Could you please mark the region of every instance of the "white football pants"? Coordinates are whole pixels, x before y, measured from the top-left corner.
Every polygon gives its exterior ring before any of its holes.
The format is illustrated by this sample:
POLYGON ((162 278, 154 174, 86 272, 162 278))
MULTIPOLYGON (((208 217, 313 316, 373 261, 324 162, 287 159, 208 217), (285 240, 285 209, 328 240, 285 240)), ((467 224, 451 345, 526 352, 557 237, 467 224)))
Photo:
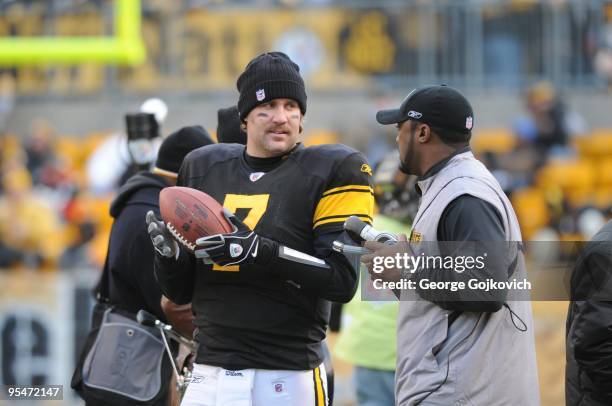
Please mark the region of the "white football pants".
POLYGON ((301 371, 250 369, 233 371, 211 366, 199 364, 194 364, 191 382, 188 386, 180 406, 328 406, 328 390, 325 369, 323 364, 313 370, 301 371))

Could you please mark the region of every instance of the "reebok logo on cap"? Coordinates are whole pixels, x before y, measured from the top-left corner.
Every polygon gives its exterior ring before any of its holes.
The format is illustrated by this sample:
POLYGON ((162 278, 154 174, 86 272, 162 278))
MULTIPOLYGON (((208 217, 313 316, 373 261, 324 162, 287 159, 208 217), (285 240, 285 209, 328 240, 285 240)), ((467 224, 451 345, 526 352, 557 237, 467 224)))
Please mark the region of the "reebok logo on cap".
POLYGON ((411 110, 411 111, 408 112, 408 117, 418 119, 422 117, 422 113, 411 110))

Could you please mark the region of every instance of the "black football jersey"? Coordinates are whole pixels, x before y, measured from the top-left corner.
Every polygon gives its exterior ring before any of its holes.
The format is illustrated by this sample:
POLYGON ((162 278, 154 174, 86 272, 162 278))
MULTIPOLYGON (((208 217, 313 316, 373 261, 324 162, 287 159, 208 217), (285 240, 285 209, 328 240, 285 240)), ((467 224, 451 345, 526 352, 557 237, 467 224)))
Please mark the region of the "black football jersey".
MULTIPOLYGON (((259 234, 295 250, 321 257, 321 252, 315 250, 316 239, 325 234, 341 232, 343 223, 351 214, 368 222, 372 220, 374 202, 371 181, 371 169, 359 152, 342 145, 327 145, 307 148, 299 145, 285 157, 280 165, 266 173, 256 172, 247 165, 244 155, 244 146, 236 144, 217 144, 201 148, 188 155, 180 171, 178 185, 196 188, 212 196, 259 234)), ((298 370, 312 369, 323 361, 321 342, 324 338, 329 316, 330 302, 312 293, 306 293, 293 283, 282 279, 257 265, 245 265, 226 267, 204 265, 202 261, 196 260, 192 301, 199 345, 196 362, 235 370, 248 368, 298 370)))

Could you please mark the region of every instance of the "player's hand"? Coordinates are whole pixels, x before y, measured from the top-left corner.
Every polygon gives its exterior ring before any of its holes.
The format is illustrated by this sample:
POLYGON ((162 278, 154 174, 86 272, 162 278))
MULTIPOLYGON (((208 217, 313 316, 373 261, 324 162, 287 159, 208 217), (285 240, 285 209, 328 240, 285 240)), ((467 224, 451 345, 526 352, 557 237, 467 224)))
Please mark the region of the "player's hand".
POLYGON ((166 227, 163 221, 157 219, 153 211, 147 211, 146 217, 147 229, 155 250, 165 257, 170 258, 176 258, 179 251, 179 247, 177 242, 166 227))
POLYGON ((226 234, 218 234, 200 238, 196 240, 196 246, 200 248, 195 250, 195 256, 204 260, 204 262, 211 261, 222 266, 236 265, 244 263, 252 262, 257 256, 260 237, 232 213, 224 207, 223 213, 226 218, 234 227, 234 231, 226 234))

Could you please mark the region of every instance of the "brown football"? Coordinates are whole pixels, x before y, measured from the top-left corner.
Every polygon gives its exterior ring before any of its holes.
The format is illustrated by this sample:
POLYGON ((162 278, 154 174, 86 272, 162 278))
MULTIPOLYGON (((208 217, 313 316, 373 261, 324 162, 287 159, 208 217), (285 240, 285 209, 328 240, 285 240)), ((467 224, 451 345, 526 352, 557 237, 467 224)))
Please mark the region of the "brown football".
POLYGON ((214 198, 203 192, 196 189, 184 187, 167 187, 161 191, 159 199, 161 216, 167 227, 176 240, 192 251, 196 248, 195 243, 198 238, 216 234, 229 233, 233 231, 233 227, 226 219, 223 214, 223 208, 214 198))

